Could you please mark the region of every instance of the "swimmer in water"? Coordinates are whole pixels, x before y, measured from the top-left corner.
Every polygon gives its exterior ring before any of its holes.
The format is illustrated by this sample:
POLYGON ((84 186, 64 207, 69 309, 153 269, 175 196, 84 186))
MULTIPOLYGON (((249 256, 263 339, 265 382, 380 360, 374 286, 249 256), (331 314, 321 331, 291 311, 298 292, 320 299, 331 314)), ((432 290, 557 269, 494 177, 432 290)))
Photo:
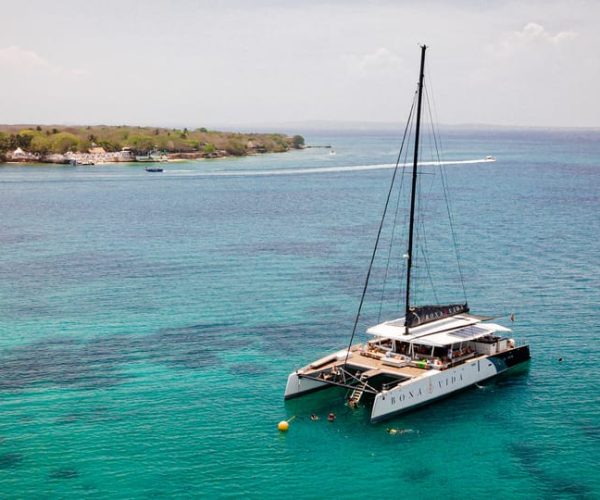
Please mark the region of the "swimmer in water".
POLYGON ((386 430, 390 435, 403 434, 416 432, 412 429, 401 429, 391 428, 387 428, 386 430))

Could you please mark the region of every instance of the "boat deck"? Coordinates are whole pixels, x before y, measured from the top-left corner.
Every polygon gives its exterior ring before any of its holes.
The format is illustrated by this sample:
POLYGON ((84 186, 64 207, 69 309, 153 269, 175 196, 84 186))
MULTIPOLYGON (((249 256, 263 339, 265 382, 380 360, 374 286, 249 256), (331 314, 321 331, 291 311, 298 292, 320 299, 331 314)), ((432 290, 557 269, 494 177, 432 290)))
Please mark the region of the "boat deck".
MULTIPOLYGON (((325 380, 333 378, 344 369, 348 372, 358 371, 363 377, 370 378, 380 375, 386 375, 396 378, 418 379, 432 370, 428 365, 416 366, 393 359, 387 358, 379 353, 374 353, 370 351, 365 351, 360 345, 352 347, 351 354, 346 361, 333 356, 326 357, 300 370, 298 374, 312 377, 317 376, 325 380)), ((480 354, 472 354, 456 358, 453 363, 444 365, 441 369, 445 369, 462 363, 468 360, 473 360, 486 357, 480 354)))
MULTIPOLYGON (((400 375, 404 377, 414 378, 422 375, 427 371, 426 369, 410 366, 394 366, 384 363, 384 359, 378 359, 360 352, 353 352, 353 356, 348 359, 347 365, 350 367, 354 367, 380 373, 388 373, 394 375, 400 375)), ((332 364, 342 365, 344 364, 343 360, 332 364)))
POLYGON ((381 357, 377 357, 354 346, 351 355, 345 363, 344 359, 340 360, 336 359, 323 363, 317 363, 317 366, 311 365, 299 371, 302 374, 310 375, 314 373, 335 371, 346 364, 350 370, 355 369, 359 370, 370 377, 381 374, 411 378, 416 378, 425 374, 428 370, 425 368, 420 368, 412 366, 393 366, 389 364, 381 357))

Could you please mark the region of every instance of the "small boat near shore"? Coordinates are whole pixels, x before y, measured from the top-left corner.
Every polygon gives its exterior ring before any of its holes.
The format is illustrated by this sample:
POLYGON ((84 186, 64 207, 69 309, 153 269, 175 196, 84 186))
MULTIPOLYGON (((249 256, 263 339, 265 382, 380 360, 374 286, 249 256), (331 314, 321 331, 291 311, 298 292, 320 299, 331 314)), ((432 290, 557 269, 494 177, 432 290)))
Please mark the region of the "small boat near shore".
POLYGON ((164 170, 163 168, 157 167, 146 167, 145 170, 147 172, 157 173, 158 172, 163 172, 164 170))
MULTIPOLYGON (((363 343, 353 344, 389 203, 396 177, 405 177, 398 173, 400 154, 388 194, 361 300, 348 347, 324 356, 289 374, 284 395, 286 400, 329 388, 338 387, 347 389, 347 406, 365 405, 370 408, 370 421, 374 423, 452 395, 524 363, 530 359, 529 345, 518 345, 514 338, 507 335, 511 330, 504 326, 491 322, 494 318, 472 314, 466 300, 449 303, 413 303, 414 284, 411 280, 416 257, 426 251, 423 232, 420 239, 415 234, 423 225, 423 215, 416 212, 422 205, 416 201, 422 191, 419 187, 419 144, 426 46, 422 46, 419 83, 407 125, 407 131, 416 108, 416 117, 412 170, 410 190, 406 250, 403 256, 406 263, 404 272, 405 286, 399 295, 404 294, 404 315, 377 324, 367 329, 370 339, 363 343)), ((453 242, 454 232, 447 198, 446 200, 453 242)), ((424 261, 429 268, 428 256, 423 256, 424 261)), ((495 160, 488 156, 486 160, 495 160)))

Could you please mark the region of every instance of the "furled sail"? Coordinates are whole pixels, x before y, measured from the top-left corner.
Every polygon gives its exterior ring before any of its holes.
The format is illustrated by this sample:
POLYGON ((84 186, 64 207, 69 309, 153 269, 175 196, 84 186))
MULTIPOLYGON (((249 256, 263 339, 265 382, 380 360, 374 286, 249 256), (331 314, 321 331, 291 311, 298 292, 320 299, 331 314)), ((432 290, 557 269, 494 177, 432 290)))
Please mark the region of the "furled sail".
POLYGON ((406 326, 411 328, 437 320, 463 313, 469 313, 468 303, 462 304, 436 305, 430 305, 414 307, 409 308, 409 312, 406 316, 406 326))

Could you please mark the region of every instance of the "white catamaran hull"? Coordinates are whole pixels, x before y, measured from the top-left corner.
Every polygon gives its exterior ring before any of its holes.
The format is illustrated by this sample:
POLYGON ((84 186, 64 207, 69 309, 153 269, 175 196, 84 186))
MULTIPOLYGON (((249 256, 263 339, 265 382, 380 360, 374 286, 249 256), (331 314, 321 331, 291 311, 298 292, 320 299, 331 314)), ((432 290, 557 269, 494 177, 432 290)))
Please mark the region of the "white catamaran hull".
POLYGON ((298 396, 307 394, 330 386, 329 384, 301 377, 296 373, 291 373, 288 377, 284 398, 289 399, 298 396))
MULTIPOLYGON (((443 370, 433 369, 425 371, 422 376, 401 383, 391 389, 382 391, 376 394, 374 398, 371 413, 371 422, 375 423, 433 402, 493 377, 509 369, 530 359, 529 346, 521 346, 490 356, 483 356, 443 370)), ((305 395, 315 391, 336 385, 329 382, 321 382, 304 376, 297 372, 289 374, 285 392, 285 398, 289 399, 305 395)))
MULTIPOLYGON (((510 366, 502 359, 496 356, 491 356, 477 359, 443 371, 435 370, 428 371, 422 378, 405 382, 390 390, 379 393, 375 397, 371 414, 371 422, 377 422, 389 418, 397 414, 408 411, 437 400, 491 378, 507 370, 510 366)), ((530 357, 527 349, 527 359, 530 357)), ((519 351, 519 347, 513 351, 519 351)))

